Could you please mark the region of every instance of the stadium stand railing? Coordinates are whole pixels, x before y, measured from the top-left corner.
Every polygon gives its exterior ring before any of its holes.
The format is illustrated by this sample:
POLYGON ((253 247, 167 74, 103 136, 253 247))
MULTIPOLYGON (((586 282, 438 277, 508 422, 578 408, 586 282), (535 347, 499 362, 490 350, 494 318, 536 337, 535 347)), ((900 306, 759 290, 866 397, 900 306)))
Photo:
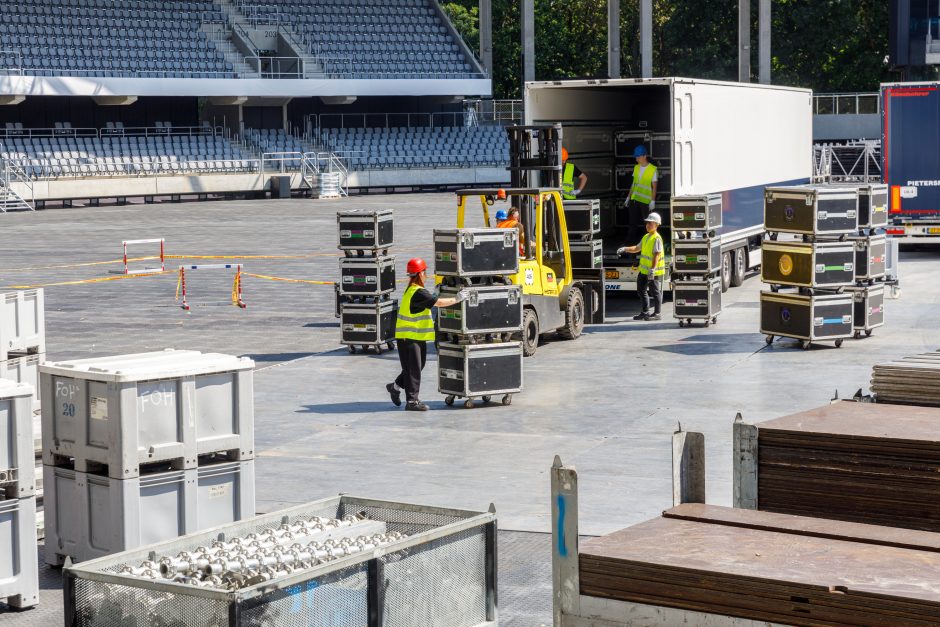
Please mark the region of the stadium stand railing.
POLYGON ((0 133, 0 158, 20 169, 29 179, 53 179, 67 177, 112 177, 249 172, 259 171, 258 159, 225 136, 223 128, 210 126, 174 127, 168 122, 159 122, 153 127, 128 128, 109 122, 105 129, 73 128, 67 123, 57 124, 56 128, 28 129, 19 124, 9 122, 0 133))

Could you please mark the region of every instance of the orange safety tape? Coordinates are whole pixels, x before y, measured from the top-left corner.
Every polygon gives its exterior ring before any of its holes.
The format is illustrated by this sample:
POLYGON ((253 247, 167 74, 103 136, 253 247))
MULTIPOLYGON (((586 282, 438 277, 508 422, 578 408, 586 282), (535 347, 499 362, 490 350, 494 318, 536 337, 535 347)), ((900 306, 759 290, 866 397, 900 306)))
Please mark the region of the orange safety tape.
POLYGON ((176 271, 156 271, 154 272, 130 274, 79 280, 31 285, 13 285, 5 286, 4 289, 31 289, 58 286, 74 285, 89 284, 128 279, 156 276, 176 271))
POLYGON ((241 272, 242 276, 252 277, 257 278, 276 281, 294 283, 300 283, 318 285, 334 285, 335 282, 331 281, 308 280, 278 277, 251 273, 241 272))

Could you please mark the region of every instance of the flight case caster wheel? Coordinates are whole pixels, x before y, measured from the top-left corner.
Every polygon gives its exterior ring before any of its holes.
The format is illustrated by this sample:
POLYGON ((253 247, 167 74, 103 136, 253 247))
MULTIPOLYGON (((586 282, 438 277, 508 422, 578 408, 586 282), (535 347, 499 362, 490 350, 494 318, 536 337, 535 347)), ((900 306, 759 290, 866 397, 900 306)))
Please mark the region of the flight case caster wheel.
POLYGON ((471 409, 474 407, 474 403, 473 399, 467 399, 464 404, 465 409, 471 409))
POLYGON ((772 335, 767 335, 765 339, 765 343, 768 345, 770 345, 772 344, 774 340, 774 336, 772 335))
POLYGON ((866 337, 870 337, 871 336, 873 331, 869 329, 870 330, 866 330, 865 333, 866 337))
POLYGON ((444 401, 447 406, 451 406, 454 404, 455 398, 456 397, 452 396, 449 395, 445 397, 444 401))
POLYGON ((717 320, 717 316, 711 319, 711 323, 713 324, 717 324, 718 318, 717 320))
POLYGON ((485 395, 481 397, 483 402, 485 403, 489 403, 491 400, 491 396, 489 395, 485 395))
POLYGON ((805 340, 801 341, 801 348, 804 350, 808 350, 811 346, 812 342, 808 340, 805 340))
POLYGON ((352 345, 347 346, 349 353, 354 354, 356 353, 356 347, 352 345))
POLYGON ((861 331, 855 331, 853 337, 853 338, 857 340, 861 338, 861 331))
POLYGON ((512 396, 508 394, 502 398, 502 404, 505 406, 511 405, 512 400, 512 396))
POLYGON ((711 322, 711 320, 706 319, 704 322, 704 327, 706 328, 710 326, 711 322))
POLYGON ((393 342, 388 342, 387 346, 389 350, 390 351, 394 351, 396 347, 396 346, 395 342, 391 341, 393 342))
POLYGON ((836 341, 834 343, 836 348, 840 348, 841 347, 843 343, 843 339, 839 338, 841 339, 834 340, 836 341))
POLYGON ((681 328, 685 326, 685 321, 680 319, 678 322, 679 327, 681 328))

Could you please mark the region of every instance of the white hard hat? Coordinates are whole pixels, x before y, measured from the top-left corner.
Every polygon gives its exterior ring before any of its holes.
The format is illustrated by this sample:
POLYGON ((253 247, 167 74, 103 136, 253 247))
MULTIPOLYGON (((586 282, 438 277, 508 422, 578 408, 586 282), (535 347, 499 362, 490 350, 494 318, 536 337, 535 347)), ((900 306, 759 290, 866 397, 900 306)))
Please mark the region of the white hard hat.
POLYGON ((660 215, 656 212, 651 212, 647 217, 645 221, 648 222, 652 222, 658 225, 662 225, 662 219, 660 215))

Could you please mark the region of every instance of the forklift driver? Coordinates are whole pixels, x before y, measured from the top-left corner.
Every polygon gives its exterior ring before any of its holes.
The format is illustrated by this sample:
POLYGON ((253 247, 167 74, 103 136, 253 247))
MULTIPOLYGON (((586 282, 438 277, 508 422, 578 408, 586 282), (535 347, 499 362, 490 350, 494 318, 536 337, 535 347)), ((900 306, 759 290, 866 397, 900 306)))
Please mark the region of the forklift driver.
POLYGON ((497 224, 497 228, 516 228, 519 232, 519 246, 520 254, 524 256, 525 246, 524 228, 520 220, 520 212, 518 208, 514 206, 512 206, 509 211, 507 218, 497 224))

